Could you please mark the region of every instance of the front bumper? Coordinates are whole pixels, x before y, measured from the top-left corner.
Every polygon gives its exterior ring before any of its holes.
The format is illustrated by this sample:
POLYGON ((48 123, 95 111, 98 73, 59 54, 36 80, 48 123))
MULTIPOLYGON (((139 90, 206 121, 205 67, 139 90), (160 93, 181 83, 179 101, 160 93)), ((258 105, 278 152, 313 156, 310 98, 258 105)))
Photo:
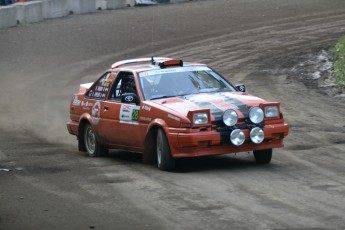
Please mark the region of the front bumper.
POLYGON ((168 137, 171 150, 172 156, 176 158, 185 157, 191 157, 215 155, 259 150, 283 147, 283 138, 288 135, 288 124, 275 124, 273 125, 267 125, 263 127, 265 138, 263 142, 259 144, 252 143, 250 139, 250 129, 245 129, 241 130, 245 133, 246 140, 242 146, 236 146, 230 143, 230 131, 226 132, 221 132, 211 129, 203 131, 197 130, 190 130, 190 132, 180 132, 176 130, 169 130, 168 137))

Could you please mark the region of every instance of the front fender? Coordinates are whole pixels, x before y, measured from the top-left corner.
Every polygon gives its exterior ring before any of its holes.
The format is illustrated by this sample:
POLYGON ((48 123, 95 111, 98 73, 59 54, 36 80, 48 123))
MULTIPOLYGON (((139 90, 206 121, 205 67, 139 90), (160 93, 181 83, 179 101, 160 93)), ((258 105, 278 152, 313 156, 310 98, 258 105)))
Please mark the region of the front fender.
POLYGON ((166 134, 169 132, 168 125, 163 119, 159 118, 154 118, 150 123, 147 128, 146 132, 145 143, 145 148, 143 158, 143 162, 146 163, 155 163, 156 143, 156 136, 158 128, 162 128, 166 134))
POLYGON ((147 134, 152 128, 153 127, 158 126, 164 129, 165 132, 168 132, 168 127, 167 123, 162 119, 160 118, 156 118, 152 120, 150 124, 149 123, 147 130, 147 134))

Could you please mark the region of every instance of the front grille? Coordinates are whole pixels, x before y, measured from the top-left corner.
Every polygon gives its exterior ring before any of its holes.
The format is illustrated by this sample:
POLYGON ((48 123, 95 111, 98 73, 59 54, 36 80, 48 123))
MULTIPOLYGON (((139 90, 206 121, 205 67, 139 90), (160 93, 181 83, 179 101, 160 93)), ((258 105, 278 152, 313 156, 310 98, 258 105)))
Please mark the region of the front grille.
POLYGON ((230 135, 233 130, 238 129, 244 130, 246 129, 250 130, 255 127, 258 127, 263 128, 264 124, 263 123, 259 124, 253 124, 249 119, 243 118, 241 119, 239 119, 237 124, 235 126, 229 127, 224 124, 222 120, 217 120, 212 122, 213 128, 219 132, 220 134, 221 139, 220 143, 223 145, 227 145, 232 144, 230 140, 230 135))

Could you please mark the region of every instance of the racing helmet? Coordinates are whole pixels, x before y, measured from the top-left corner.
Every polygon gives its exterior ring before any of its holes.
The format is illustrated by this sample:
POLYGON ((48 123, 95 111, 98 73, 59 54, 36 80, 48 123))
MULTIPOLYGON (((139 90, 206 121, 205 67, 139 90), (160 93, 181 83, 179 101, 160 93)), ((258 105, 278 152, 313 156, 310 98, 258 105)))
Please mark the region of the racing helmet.
POLYGON ((127 75, 122 78, 121 85, 121 90, 122 94, 127 93, 136 93, 136 89, 135 85, 134 76, 132 75, 127 75))

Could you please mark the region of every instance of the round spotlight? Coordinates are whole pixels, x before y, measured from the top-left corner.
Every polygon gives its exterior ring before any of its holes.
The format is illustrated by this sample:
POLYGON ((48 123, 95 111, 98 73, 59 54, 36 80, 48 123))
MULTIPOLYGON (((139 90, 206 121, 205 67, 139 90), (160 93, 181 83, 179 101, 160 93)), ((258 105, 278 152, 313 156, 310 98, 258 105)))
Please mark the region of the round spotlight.
POLYGON ((232 143, 233 144, 237 146, 239 146, 243 144, 245 140, 245 136, 244 132, 239 129, 236 129, 232 131, 230 135, 230 139, 232 143))
POLYGON ((255 124, 261 123, 263 121, 264 117, 264 113, 262 109, 258 107, 252 107, 249 112, 249 117, 251 121, 255 124))
POLYGON ((252 142, 256 144, 257 144, 261 143, 264 139, 264 132, 261 128, 257 127, 256 127, 252 129, 250 133, 250 137, 252 142))
POLYGON ((238 115, 237 115, 236 111, 235 111, 231 109, 227 109, 229 110, 224 111, 222 118, 223 121, 225 125, 229 126, 233 126, 237 123, 238 119, 238 115))

